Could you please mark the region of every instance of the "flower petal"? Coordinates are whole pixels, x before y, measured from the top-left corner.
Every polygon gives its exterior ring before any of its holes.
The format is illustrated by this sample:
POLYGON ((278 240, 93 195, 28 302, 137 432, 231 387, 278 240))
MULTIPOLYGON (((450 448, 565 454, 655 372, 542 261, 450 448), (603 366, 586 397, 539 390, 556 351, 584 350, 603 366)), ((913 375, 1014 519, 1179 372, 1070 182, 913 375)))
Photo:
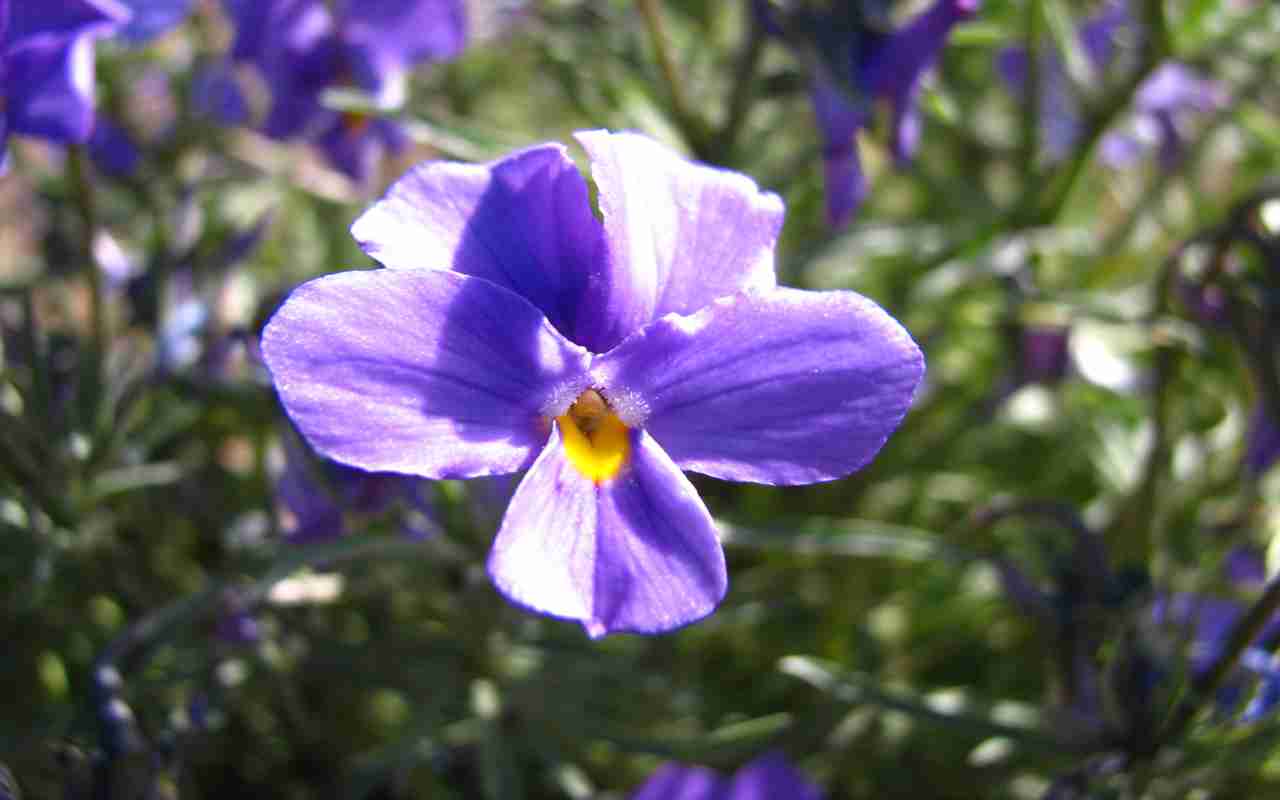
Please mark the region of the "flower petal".
POLYGON ((86 36, 69 37, 41 36, 28 37, 8 53, 8 64, 6 110, 11 133, 30 135, 61 143, 86 142, 93 129, 92 89, 94 80, 93 57, 93 40, 86 36))
POLYGON ((655 633, 680 627, 708 615, 723 597, 727 584, 724 558, 712 520, 692 485, 662 450, 644 431, 634 431, 631 461, 616 478, 599 483, 586 478, 568 461, 559 428, 515 492, 491 551, 487 568, 496 586, 514 602, 545 614, 580 620, 593 638, 617 631, 655 633))
POLYGON ((951 29, 958 23, 976 13, 980 0, 935 0, 932 6, 919 14, 903 27, 882 41, 863 65, 863 79, 870 93, 878 97, 895 98, 909 96, 911 88, 930 67, 944 48, 951 29))
POLYGON ((871 121, 865 109, 860 109, 856 98, 830 78, 816 79, 811 88, 811 99, 822 142, 824 165, 824 184, 826 197, 827 223, 833 228, 842 226, 849 221, 865 199, 868 187, 861 166, 855 133, 871 121))
POLYGON ((675 763, 666 763, 657 769, 644 784, 631 795, 630 800, 722 800, 728 782, 719 776, 714 770, 700 766, 687 766, 675 763))
POLYGON ((906 331, 875 303, 853 292, 809 292, 784 287, 726 297, 693 316, 670 315, 642 330, 593 364, 592 379, 627 425, 643 425, 681 467, 725 479, 776 484, 797 484, 841 478, 868 463, 905 415, 924 370, 923 356, 906 331))
POLYGON ((593 318, 578 322, 583 338, 575 339, 596 352, 605 352, 633 332, 666 313, 692 313, 717 298, 751 287, 767 287, 775 284, 773 251, 783 218, 783 203, 777 195, 760 191, 753 181, 739 174, 690 162, 650 139, 636 134, 590 131, 576 134, 591 159, 609 252, 606 274, 599 276, 586 310, 593 318))
POLYGON ((194 0, 120 0, 133 13, 131 18, 120 34, 125 39, 134 43, 140 43, 156 37, 181 23, 191 11, 194 0))
POLYGON ((539 308, 558 330, 579 344, 595 350, 598 343, 579 335, 578 317, 592 282, 598 280, 604 234, 589 205, 586 183, 563 147, 555 144, 535 146, 483 166, 438 161, 421 164, 395 183, 383 198, 354 222, 351 232, 364 251, 387 267, 449 269, 480 277, 516 292, 539 308))
POLYGON ((264 329, 262 352, 285 408, 306 439, 323 455, 366 470, 399 472, 435 478, 455 478, 511 472, 527 466, 548 436, 546 416, 562 413, 581 389, 589 354, 559 336, 538 311, 521 298, 488 282, 444 271, 371 271, 338 273, 313 280, 296 289, 264 329))
POLYGON ((783 797, 789 800, 819 800, 821 793, 778 752, 771 751, 757 758, 742 768, 735 774, 725 800, 772 800, 783 797))
POLYGON ((57 37, 88 35, 98 36, 111 34, 121 25, 129 21, 131 13, 128 7, 114 0, 58 0, 54 2, 33 2, 29 0, 19 0, 10 4, 10 15, 6 43, 18 43, 31 36, 51 35, 57 37))
POLYGON ((424 60, 442 60, 458 55, 464 49, 467 34, 466 3, 461 0, 348 0, 341 4, 345 38, 357 49, 365 51, 370 59, 387 62, 386 68, 406 67, 424 60))

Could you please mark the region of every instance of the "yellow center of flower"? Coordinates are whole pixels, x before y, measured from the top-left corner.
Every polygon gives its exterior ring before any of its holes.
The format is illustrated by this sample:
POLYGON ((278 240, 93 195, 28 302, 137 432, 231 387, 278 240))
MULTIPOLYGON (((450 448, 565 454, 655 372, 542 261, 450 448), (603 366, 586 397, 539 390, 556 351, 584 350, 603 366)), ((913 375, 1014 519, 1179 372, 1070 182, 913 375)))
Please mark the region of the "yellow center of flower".
POLYGON ((585 477, 599 483, 613 478, 628 461, 631 447, 628 428, 611 409, 603 397, 595 389, 588 389, 575 401, 566 414, 556 417, 569 461, 585 477))
POLYGON ((363 113, 351 111, 341 113, 341 124, 347 134, 353 136, 359 135, 368 129, 372 121, 370 116, 363 113))

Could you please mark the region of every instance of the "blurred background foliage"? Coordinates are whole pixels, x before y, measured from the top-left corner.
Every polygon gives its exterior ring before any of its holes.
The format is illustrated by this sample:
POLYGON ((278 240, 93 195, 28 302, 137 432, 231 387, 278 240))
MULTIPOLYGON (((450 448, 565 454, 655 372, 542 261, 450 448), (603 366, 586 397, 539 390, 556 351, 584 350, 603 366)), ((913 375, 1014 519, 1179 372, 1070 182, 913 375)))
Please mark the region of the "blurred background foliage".
MULTIPOLYGON (((999 76, 999 52, 1016 44, 1080 77, 1076 27, 1104 7, 1056 0, 989 0, 955 31, 920 94, 924 136, 911 166, 894 167, 884 123, 858 138, 871 193, 851 224, 833 231, 823 222, 822 151, 806 88, 831 48, 768 36, 745 3, 708 0, 474 3, 472 40, 460 58, 415 69, 402 119, 415 143, 361 184, 333 171, 310 147, 219 124, 199 102, 203 70, 221 62, 232 36, 221 5, 200 1, 184 24, 139 48, 108 38, 96 44, 98 106, 140 143, 134 169, 114 175, 80 149, 15 139, 0 190, 0 314, 5 346, 0 392, 0 687, 0 756, 26 797, 622 798, 666 758, 731 770, 767 749, 781 749, 831 797, 1263 797, 1280 791, 1280 715, 1270 714, 1271 642, 1253 638, 1272 617, 1280 476, 1266 466, 1258 418, 1275 412, 1280 313, 1280 12, 1270 1, 1136 0, 1130 9, 1144 35, 1113 63, 1075 86, 1078 133, 1064 155, 1045 152, 1046 109, 999 76), (486 580, 483 560, 513 483, 502 479, 424 485, 425 503, 357 503, 295 439, 256 355, 256 333, 289 288, 318 274, 368 265, 346 229, 392 179, 425 157, 485 160, 586 127, 641 130, 697 158, 744 172, 786 199, 788 213, 777 260, 782 284, 859 290, 898 316, 926 350, 929 376, 911 414, 869 468, 834 484, 781 488, 693 480, 722 525, 732 584, 714 616, 669 636, 587 639, 579 627, 509 607, 486 580), (1137 86, 1166 58, 1217 81, 1228 102, 1176 120, 1185 148, 1171 164, 1147 150, 1120 167, 1099 156, 1104 133, 1133 125, 1137 86), (338 509, 343 535, 309 540, 281 484, 293 473, 338 509), (1172 599, 1198 597, 1256 608, 1243 627, 1210 631, 1196 612, 1168 612, 1172 599)), ((898 25, 927 3, 864 3, 868 18, 898 25)))

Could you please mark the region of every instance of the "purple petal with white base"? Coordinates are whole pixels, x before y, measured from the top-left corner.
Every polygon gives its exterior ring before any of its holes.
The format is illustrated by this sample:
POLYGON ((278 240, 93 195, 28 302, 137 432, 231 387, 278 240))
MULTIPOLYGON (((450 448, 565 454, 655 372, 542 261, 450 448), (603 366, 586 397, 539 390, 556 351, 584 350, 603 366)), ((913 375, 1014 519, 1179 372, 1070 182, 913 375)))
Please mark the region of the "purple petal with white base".
POLYGON ((785 211, 778 195, 760 191, 754 182, 740 174, 692 163, 654 141, 638 134, 591 131, 575 135, 590 157, 593 177, 597 185, 609 257, 607 270, 597 275, 588 296, 593 318, 579 323, 580 342, 596 352, 605 352, 637 329, 668 313, 691 313, 715 299, 748 288, 775 285, 773 252, 785 211))
POLYGON ((596 343, 579 336, 578 314, 586 305, 590 283, 600 275, 604 234, 589 205, 586 183, 562 145, 535 146, 484 166, 435 161, 420 165, 393 184, 384 197, 352 224, 352 235, 367 253, 386 267, 450 269, 485 279, 516 292, 539 308, 564 335, 591 350, 596 343))
POLYGON ((651 633, 677 628, 711 614, 728 587, 724 559, 710 515, 687 478, 654 441, 644 431, 633 431, 631 460, 615 478, 597 483, 581 475, 568 459, 558 428, 512 498, 490 555, 488 568, 495 585, 513 602, 553 616, 579 620, 593 638, 620 631, 651 633))
POLYGON ((589 354, 559 336, 538 311, 521 298, 490 283, 450 272, 376 270, 340 273, 316 279, 295 290, 266 327, 262 341, 263 355, 285 408, 313 447, 324 455, 361 469, 406 473, 435 478, 456 478, 512 472, 527 466, 548 437, 547 414, 561 413, 582 388, 589 354))
POLYGON ((840 478, 864 466, 875 454, 906 413, 924 370, 923 356, 906 331, 876 304, 853 292, 809 292, 785 287, 725 297, 692 316, 671 315, 644 329, 595 362, 591 375, 628 425, 643 425, 681 467, 720 478, 774 484, 799 484, 840 478))

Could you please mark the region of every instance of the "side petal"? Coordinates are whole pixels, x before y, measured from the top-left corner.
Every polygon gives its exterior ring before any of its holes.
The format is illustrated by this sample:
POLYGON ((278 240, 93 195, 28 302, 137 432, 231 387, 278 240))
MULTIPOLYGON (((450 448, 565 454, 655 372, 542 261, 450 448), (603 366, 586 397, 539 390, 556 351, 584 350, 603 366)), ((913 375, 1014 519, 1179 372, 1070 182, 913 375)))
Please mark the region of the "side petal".
POLYGON ((672 315, 652 324, 594 363, 592 379, 627 425, 643 425, 681 467, 724 479, 773 484, 799 484, 841 478, 869 462, 904 416, 925 370, 923 356, 907 332, 879 306, 861 295, 846 291, 816 292, 779 288, 727 297, 689 317, 672 315))
POLYGON ((481 165, 433 161, 419 165, 392 185, 384 197, 355 221, 350 231, 365 252, 387 267, 448 269, 486 279, 517 293, 539 308, 559 331, 577 343, 594 350, 598 343, 579 335, 578 315, 593 282, 597 281, 604 235, 591 210, 585 181, 561 145, 531 147, 500 160, 481 165))
POLYGON ((93 129, 92 91, 94 79, 92 38, 80 36, 70 38, 40 35, 29 37, 8 53, 8 96, 6 101, 11 133, 30 135, 61 143, 86 142, 93 129))
POLYGON ((577 134, 590 159, 599 198, 609 255, 604 271, 592 285, 586 309, 592 318, 579 324, 594 351, 604 352, 638 329, 666 313, 691 313, 717 298, 751 287, 765 287, 775 285, 774 249, 785 211, 778 195, 760 191, 754 182, 740 174, 693 163, 640 134, 591 131, 577 134))
POLYGON ((339 273, 312 280, 294 291, 264 329, 261 347, 279 395, 293 422, 317 451, 338 461, 367 470, 407 473, 435 478, 458 478, 514 472, 528 465, 548 436, 547 415, 562 413, 581 389, 589 355, 557 334, 538 311, 521 298, 488 282, 444 271, 373 271, 339 273))
POLYGON ((616 478, 598 484, 580 474, 567 458, 558 428, 514 494, 488 560, 488 571, 498 589, 515 603, 542 613, 581 621, 593 638, 613 632, 659 633, 686 625, 710 614, 724 595, 727 585, 724 557, 711 518, 692 485, 656 443, 642 431, 633 432, 632 460, 616 478))
POLYGON ((666 763, 660 767, 630 796, 630 800, 722 800, 728 783, 713 770, 700 766, 687 766, 675 763, 666 763))

